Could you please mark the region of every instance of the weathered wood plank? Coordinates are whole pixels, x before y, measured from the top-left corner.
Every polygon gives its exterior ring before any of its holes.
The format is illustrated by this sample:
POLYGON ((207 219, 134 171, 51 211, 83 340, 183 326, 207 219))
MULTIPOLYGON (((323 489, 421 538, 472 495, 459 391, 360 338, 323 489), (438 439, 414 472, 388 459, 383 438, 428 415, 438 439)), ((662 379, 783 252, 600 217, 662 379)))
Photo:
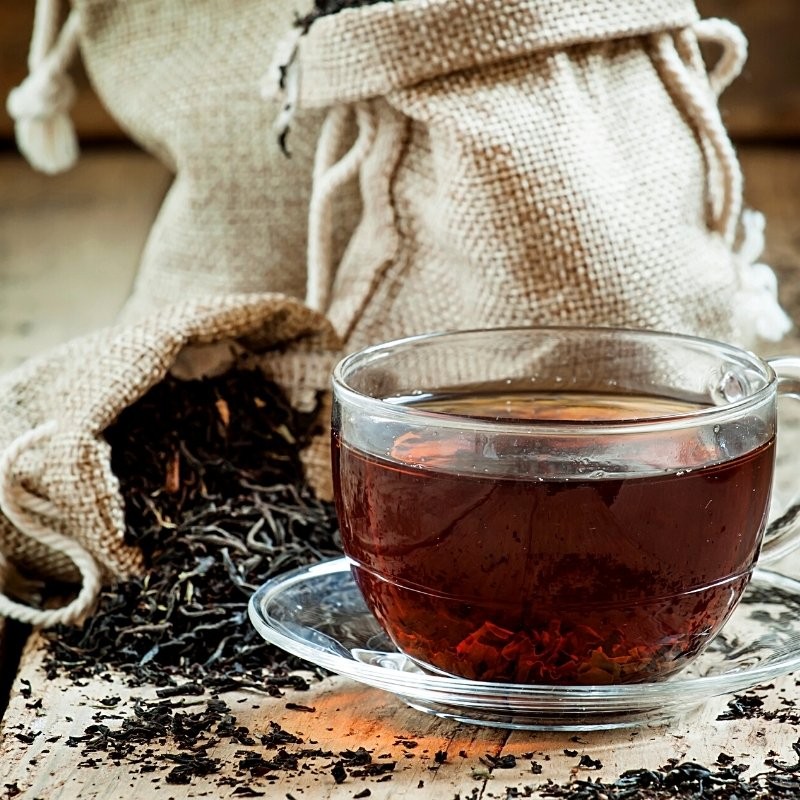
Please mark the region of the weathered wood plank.
MULTIPOLYGON (((247 726, 256 738, 268 732, 271 720, 302 739, 304 743, 287 745, 288 752, 298 752, 312 746, 337 755, 303 759, 310 767, 307 775, 277 771, 273 776, 246 781, 253 788, 282 798, 285 793, 303 793, 307 797, 348 797, 368 785, 375 798, 403 796, 402 792, 440 780, 455 769, 431 770, 437 750, 445 750, 457 765, 466 760, 457 754, 465 750, 474 765, 480 755, 499 752, 508 734, 501 731, 455 725, 409 710, 390 696, 335 677, 314 685, 310 692, 287 691, 282 698, 267 697, 251 692, 232 692, 223 696, 240 725, 247 726), (341 751, 370 748, 378 762, 397 762, 390 782, 349 777, 340 787, 330 772, 341 751), (313 714, 285 708, 288 701, 316 708, 313 714)), ((11 701, 0 744, 0 785, 15 784, 23 797, 72 798, 121 798, 159 787, 176 799, 218 794, 221 778, 244 780, 244 773, 238 770, 239 751, 250 750, 271 759, 276 751, 223 740, 207 751, 210 757, 221 759, 222 771, 186 786, 167 785, 164 778, 173 764, 161 760, 155 772, 141 771, 141 765, 125 760, 117 764, 104 753, 81 753, 81 747, 65 747, 68 736, 81 736, 100 713, 105 724, 115 727, 114 715, 130 713, 132 697, 156 698, 154 689, 130 689, 119 679, 78 686, 65 679, 48 681, 41 670, 42 649, 34 644, 28 649, 11 701), (101 701, 111 696, 122 698, 112 709, 101 701), (26 698, 24 679, 31 681, 32 693, 26 698), (96 766, 86 766, 90 757, 97 760, 96 766), (33 738, 30 744, 16 737, 33 738), (46 740, 59 735, 58 742, 46 740)), ((159 756, 179 752, 170 739, 156 746, 159 756)))
MULTIPOLYGON (((19 798, 118 800, 159 790, 158 796, 180 799, 208 796, 229 796, 240 785, 273 797, 348 799, 368 788, 372 799, 470 796, 474 789, 479 797, 505 797, 510 786, 524 793, 526 785, 535 789, 549 779, 563 783, 577 776, 614 780, 627 769, 658 769, 671 758, 713 765, 721 751, 759 772, 770 750, 791 763, 796 732, 792 725, 745 719, 718 721, 727 698, 716 699, 698 712, 668 726, 578 734, 562 733, 512 732, 453 723, 414 711, 392 696, 332 676, 304 692, 288 691, 280 698, 265 697, 252 692, 234 692, 223 696, 237 720, 257 738, 268 731, 271 720, 304 742, 286 745, 286 752, 298 754, 311 747, 333 755, 300 757, 298 770, 269 772, 255 779, 239 768, 243 750, 271 760, 277 752, 260 744, 246 746, 222 737, 206 754, 220 761, 220 772, 178 786, 165 781, 172 764, 163 757, 180 752, 170 737, 152 745, 156 756, 145 757, 145 746, 123 760, 105 752, 82 752, 82 745, 67 746, 68 736, 82 736, 93 721, 119 728, 119 716, 129 715, 133 696, 154 697, 153 689, 129 689, 116 679, 78 686, 65 679, 47 680, 40 669, 42 650, 34 645, 28 650, 0 742, 0 785, 13 786, 19 798), (377 763, 396 762, 391 778, 349 776, 339 785, 331 772, 343 751, 366 747, 377 763), (505 769, 489 769, 484 756, 515 755, 516 766, 505 769), (578 766, 584 754, 603 762, 600 770, 578 766), (286 708, 288 701, 315 708, 313 714, 286 708), (443 764, 436 763, 436 752, 447 754, 443 764), (22 679, 29 680, 33 691, 27 695, 22 679), (121 700, 109 708, 108 697, 117 696, 121 700), (542 767, 541 774, 532 772, 533 761, 542 767)), ((793 677, 784 678, 760 693, 768 706, 798 694, 793 677)))
POLYGON ((97 151, 85 155, 71 172, 54 177, 37 174, 18 156, 0 153, 0 373, 33 355, 81 333, 95 329, 111 322, 126 298, 148 232, 170 180, 167 171, 148 155, 130 149, 97 151))

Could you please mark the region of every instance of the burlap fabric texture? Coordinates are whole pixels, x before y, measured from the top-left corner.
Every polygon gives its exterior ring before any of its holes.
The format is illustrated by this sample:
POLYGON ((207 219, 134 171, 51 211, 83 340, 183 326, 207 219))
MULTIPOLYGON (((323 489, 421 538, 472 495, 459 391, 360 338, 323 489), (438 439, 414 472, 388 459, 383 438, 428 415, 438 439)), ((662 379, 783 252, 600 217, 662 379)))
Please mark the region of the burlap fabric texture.
MULTIPOLYGON (((777 303, 775 279, 768 267, 754 262, 763 244, 763 220, 753 212, 742 213, 742 175, 715 99, 745 63, 746 42, 736 27, 721 20, 699 20, 694 4, 685 0, 406 0, 349 10, 315 20, 307 34, 285 38, 265 83, 265 91, 276 90, 289 110, 330 109, 318 144, 309 222, 309 304, 326 312, 350 348, 422 330, 541 323, 563 323, 656 328, 751 344, 758 337, 779 338, 790 325, 777 303), (338 200, 357 174, 365 211, 343 259, 338 261, 330 245, 338 200), (697 45, 702 38, 722 44, 723 56, 708 75, 697 45), (358 124, 358 139, 343 159, 336 156, 350 119, 358 124)), ((303 130, 301 119, 290 120, 290 138, 303 130)))
POLYGON ((110 448, 102 433, 125 408, 163 378, 169 368, 187 372, 197 368, 194 349, 204 354, 205 345, 260 354, 257 359, 269 376, 286 385, 296 401, 303 401, 301 394, 324 388, 338 343, 326 320, 295 300, 279 295, 230 295, 216 300, 192 301, 150 314, 146 319, 93 333, 30 361, 0 381, 0 553, 13 564, 37 576, 81 583, 77 600, 60 609, 43 611, 21 605, 0 594, 0 613, 37 625, 74 620, 91 605, 103 580, 130 573, 140 567, 140 551, 124 544, 124 507, 117 480, 110 468, 110 448), (317 382, 312 381, 310 365, 319 365, 317 382))
MULTIPOLYGON (((279 38, 292 24, 295 12, 291 4, 242 0, 74 0, 66 23, 60 24, 60 0, 37 0, 37 22, 31 48, 30 77, 9 96, 8 109, 17 122, 17 140, 28 158, 39 168, 54 173, 74 165, 79 151, 68 113, 75 94, 68 71, 78 48, 94 88, 107 109, 132 139, 156 156, 176 174, 148 238, 126 315, 145 314, 155 306, 207 294, 272 291, 302 298, 306 287, 304 253, 313 156, 321 115, 315 111, 304 117, 291 143, 291 158, 282 153, 272 129, 280 105, 259 99, 259 82, 279 38)), ((358 195, 354 189, 341 198, 347 224, 340 225, 339 241, 345 241, 358 212, 358 195)))

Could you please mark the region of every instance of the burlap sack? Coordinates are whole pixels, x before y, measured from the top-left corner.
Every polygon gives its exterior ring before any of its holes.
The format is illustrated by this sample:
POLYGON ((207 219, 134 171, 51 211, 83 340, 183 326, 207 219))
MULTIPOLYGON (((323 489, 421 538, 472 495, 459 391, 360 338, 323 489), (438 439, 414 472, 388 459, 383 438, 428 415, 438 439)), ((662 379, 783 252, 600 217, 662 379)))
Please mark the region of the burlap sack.
MULTIPOLYGON (((145 313, 156 305, 212 293, 275 291, 302 298, 306 289, 304 254, 313 156, 320 114, 312 112, 292 139, 290 158, 283 154, 272 131, 280 106, 259 99, 259 83, 279 36, 291 25, 296 9, 289 4, 243 0, 233 3, 222 0, 73 0, 71 13, 62 27, 59 20, 60 0, 38 0, 28 79, 9 96, 8 110, 16 120, 19 147, 36 167, 52 173, 68 168, 77 159, 77 145, 68 115, 74 94, 68 70, 78 47, 94 88, 111 114, 129 135, 176 173, 147 241, 134 290, 125 312, 131 316, 145 313)), ((344 199, 340 241, 345 242, 359 209, 354 190, 344 199)))
MULTIPOLYGON (((312 402, 327 385, 332 360, 328 323, 291 298, 304 295, 306 223, 316 125, 313 118, 304 120, 305 133, 294 136, 290 159, 282 154, 271 127, 279 106, 262 102, 257 86, 278 34, 291 24, 293 9, 254 0, 173 2, 169 0, 76 0, 65 21, 59 0, 38 0, 29 62, 30 76, 8 98, 20 148, 34 166, 50 173, 71 167, 79 153, 68 112, 75 93, 69 74, 70 65, 79 47, 95 88, 115 118, 138 141, 177 173, 147 242, 134 291, 121 324, 46 354, 0 380, 0 556, 29 574, 80 582, 79 598, 61 610, 43 612, 0 597, 0 613, 40 625, 75 620, 90 606, 101 581, 137 568, 138 553, 122 545, 123 511, 102 432, 118 413, 161 378, 167 369, 188 376, 220 369, 227 357, 230 338, 248 336, 266 345, 281 345, 305 335, 303 346, 264 361, 263 368, 286 389, 295 405, 312 402), (273 292, 259 300, 238 293, 273 292)), ((326 439, 322 438, 303 455, 308 479, 323 495, 331 494, 326 439)))
MULTIPOLYGON (((326 312, 350 348, 423 330, 542 323, 570 323, 654 328, 701 335, 751 345, 756 337, 779 338, 791 324, 777 304, 775 278, 767 266, 753 263, 763 245, 763 220, 753 213, 742 215, 742 173, 718 112, 716 97, 744 64, 746 41, 735 26, 720 20, 701 21, 689 0, 582 0, 570 3, 544 0, 405 0, 344 11, 315 20, 307 34, 287 38, 266 81, 265 90, 281 85, 284 104, 298 110, 330 108, 318 145, 309 223, 309 301, 326 312), (332 214, 341 191, 358 173, 365 211, 342 261, 331 251, 332 214), (708 76, 698 49, 699 38, 721 43, 724 55, 708 76), (359 137, 345 158, 337 158, 347 118, 358 121, 359 137)), ((292 120, 290 138, 304 131, 301 120, 292 120)))
POLYGON ((78 339, 29 362, 0 380, 0 552, 5 559, 37 576, 81 583, 77 599, 59 610, 41 611, 14 602, 0 594, 0 613, 30 623, 47 625, 76 619, 92 604, 102 580, 131 573, 141 565, 139 551, 124 544, 124 507, 110 463, 110 449, 102 434, 123 409, 163 378, 169 368, 197 369, 196 359, 187 357, 187 350, 215 342, 217 348, 244 347, 257 354, 268 376, 288 384, 290 392, 324 389, 338 343, 327 321, 297 301, 278 294, 229 295, 216 300, 194 301, 172 306, 134 324, 128 323, 78 339), (319 367, 316 384, 311 377, 310 363, 319 367))

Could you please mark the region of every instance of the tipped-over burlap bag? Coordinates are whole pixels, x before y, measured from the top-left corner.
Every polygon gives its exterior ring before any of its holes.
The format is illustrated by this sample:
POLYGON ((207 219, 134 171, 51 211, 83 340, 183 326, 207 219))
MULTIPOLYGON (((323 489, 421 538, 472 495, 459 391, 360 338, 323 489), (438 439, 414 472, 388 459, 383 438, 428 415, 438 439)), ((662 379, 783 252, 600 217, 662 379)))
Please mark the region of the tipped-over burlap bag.
POLYGON ((37 576, 81 583, 80 593, 72 603, 57 610, 37 610, 0 595, 0 614, 38 625, 76 620, 92 604, 102 580, 131 573, 140 566, 140 551, 124 544, 124 508, 117 481, 110 467, 110 448, 102 434, 124 408, 140 397, 172 368, 185 373, 198 368, 194 350, 209 344, 255 354, 265 373, 287 387, 290 398, 300 407, 325 386, 337 343, 326 320, 297 301, 280 294, 238 295, 174 305, 139 321, 92 333, 32 360, 0 380, 0 554, 16 566, 37 576))
MULTIPOLYGON (((763 244, 761 217, 742 211, 742 173, 718 112, 716 97, 741 69, 747 44, 737 27, 720 20, 701 20, 689 0, 480 0, 405 0, 349 10, 315 20, 307 33, 285 40, 264 88, 280 86, 283 103, 296 110, 331 109, 319 137, 309 221, 309 301, 327 314, 351 348, 423 330, 540 323, 569 323, 656 328, 751 344, 757 336, 779 339, 790 323, 777 304, 775 278, 767 266, 753 263, 763 244), (343 259, 337 262, 329 243, 339 190, 357 173, 365 211, 343 259), (697 47, 700 40, 716 41, 724 52, 709 75, 697 47), (350 117, 358 123, 358 139, 344 159, 336 157, 350 117)), ((301 120, 293 121, 289 138, 304 129, 301 120)))

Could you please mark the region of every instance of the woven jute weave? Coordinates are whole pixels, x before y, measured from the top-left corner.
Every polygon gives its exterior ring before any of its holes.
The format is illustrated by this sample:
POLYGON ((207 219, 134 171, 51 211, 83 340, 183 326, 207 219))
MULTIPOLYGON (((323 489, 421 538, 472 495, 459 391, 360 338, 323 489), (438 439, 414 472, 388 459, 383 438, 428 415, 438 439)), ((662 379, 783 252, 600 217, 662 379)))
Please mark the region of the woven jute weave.
MULTIPOLYGON (((283 101, 297 111, 330 108, 318 146, 309 230, 310 302, 329 316, 350 347, 428 329, 564 323, 655 328, 750 344, 759 336, 778 338, 789 324, 776 302, 775 280, 768 268, 752 264, 762 243, 760 217, 742 211, 742 175, 720 117, 715 97, 740 69, 746 44, 738 29, 722 20, 700 20, 692 1, 588 0, 569 4, 545 0, 406 0, 346 11, 316 20, 306 35, 292 38, 294 48, 282 75, 283 101), (341 262, 330 250, 331 216, 357 169, 365 212, 341 262), (725 52, 716 69, 708 75, 697 45, 702 38, 720 42, 725 52), (348 118, 357 121, 360 135, 347 157, 337 159, 348 118)), ((304 129, 300 119, 291 122, 292 135, 304 129)))

